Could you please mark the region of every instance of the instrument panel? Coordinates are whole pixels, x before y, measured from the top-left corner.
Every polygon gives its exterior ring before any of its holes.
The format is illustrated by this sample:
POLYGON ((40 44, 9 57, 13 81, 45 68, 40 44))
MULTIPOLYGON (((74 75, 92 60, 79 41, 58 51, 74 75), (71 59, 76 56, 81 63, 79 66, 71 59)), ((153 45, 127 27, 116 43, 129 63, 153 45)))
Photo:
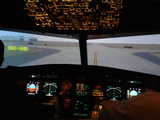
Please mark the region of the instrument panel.
POLYGON ((117 86, 116 87, 112 86, 107 86, 106 93, 106 98, 110 100, 118 100, 116 101, 121 100, 122 100, 122 91, 121 87, 117 86))
POLYGON ((113 82, 112 84, 108 83, 100 85, 98 84, 93 84, 94 81, 93 81, 86 83, 86 81, 78 81, 62 80, 64 81, 58 80, 60 81, 56 80, 52 79, 52 80, 39 79, 39 80, 31 78, 31 79, 26 82, 26 92, 27 92, 29 96, 38 96, 49 97, 64 96, 66 97, 75 96, 78 98, 83 98, 92 96, 93 97, 101 97, 101 100, 113 100, 117 101, 130 98, 131 97, 136 96, 142 92, 144 92, 145 91, 143 87, 141 87, 141 84, 135 84, 130 86, 122 85, 123 84, 116 85, 117 84, 116 81, 114 86, 113 82))
POLYGON ((50 113, 50 111, 54 112, 54 116, 50 115, 51 116, 58 120, 65 119, 94 119, 98 119, 100 112, 103 108, 103 105, 99 104, 102 100, 110 100, 119 101, 123 100, 128 99, 144 92, 152 91, 160 92, 159 89, 160 87, 159 76, 155 76, 142 73, 138 73, 129 71, 119 70, 111 68, 90 66, 84 67, 80 66, 68 65, 48 65, 46 66, 41 66, 14 68, 9 68, 8 70, 15 71, 17 72, 12 74, 14 78, 15 76, 18 84, 21 80, 23 83, 22 87, 25 88, 27 95, 30 99, 32 101, 36 104, 40 106, 51 106, 48 110, 50 113))

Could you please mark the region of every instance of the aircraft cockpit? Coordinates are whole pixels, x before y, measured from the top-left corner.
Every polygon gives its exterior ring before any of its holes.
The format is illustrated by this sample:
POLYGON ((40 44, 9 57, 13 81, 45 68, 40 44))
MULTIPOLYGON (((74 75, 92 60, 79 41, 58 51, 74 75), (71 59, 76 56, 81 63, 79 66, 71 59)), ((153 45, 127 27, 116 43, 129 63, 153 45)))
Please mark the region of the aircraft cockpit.
POLYGON ((37 108, 42 114, 42 118, 46 120, 52 119, 61 120, 65 120, 67 119, 72 120, 76 120, 80 119, 85 120, 98 120, 100 114, 104 106, 100 102, 107 100, 117 101, 126 100, 130 98, 138 95, 145 92, 160 92, 159 87, 160 83, 159 76, 152 75, 141 73, 121 70, 113 68, 90 66, 85 67, 78 65, 55 65, 53 64, 51 65, 30 66, 24 67, 12 67, 5 69, 8 72, 12 72, 11 76, 15 81, 23 90, 26 94, 29 100, 35 104, 37 108))
POLYGON ((1 75, 5 78, 15 83, 26 97, 26 100, 30 101, 35 107, 38 112, 42 120, 98 120, 104 106, 101 102, 107 100, 116 101, 120 101, 129 99, 145 92, 160 92, 160 40, 160 21, 160 16, 159 12, 160 4, 159 0, 100 0, 24 0, 4 1, 0 1, 0 12, 2 16, 0 20, 0 39, 5 45, 4 61, 1 67, 1 75))

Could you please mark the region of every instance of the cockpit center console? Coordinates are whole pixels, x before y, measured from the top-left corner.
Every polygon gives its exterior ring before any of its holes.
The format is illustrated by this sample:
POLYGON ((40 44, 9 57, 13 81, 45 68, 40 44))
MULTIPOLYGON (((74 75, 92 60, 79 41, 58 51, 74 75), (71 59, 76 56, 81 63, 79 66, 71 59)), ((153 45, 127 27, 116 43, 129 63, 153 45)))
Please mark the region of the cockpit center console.
POLYGON ((15 68, 7 68, 12 71, 12 70, 17 71, 13 75, 16 79, 18 84, 22 86, 27 94, 30 100, 36 104, 39 109, 44 112, 44 116, 48 116, 48 119, 53 118, 57 120, 61 120, 72 119, 72 120, 83 119, 87 120, 94 119, 98 119, 101 112, 104 106, 99 102, 106 100, 120 101, 126 99, 128 99, 144 92, 159 92, 159 87, 160 85, 159 80, 159 76, 156 76, 128 71, 116 69, 103 67, 91 66, 84 67, 76 65, 48 65, 44 66, 21 67, 15 68))

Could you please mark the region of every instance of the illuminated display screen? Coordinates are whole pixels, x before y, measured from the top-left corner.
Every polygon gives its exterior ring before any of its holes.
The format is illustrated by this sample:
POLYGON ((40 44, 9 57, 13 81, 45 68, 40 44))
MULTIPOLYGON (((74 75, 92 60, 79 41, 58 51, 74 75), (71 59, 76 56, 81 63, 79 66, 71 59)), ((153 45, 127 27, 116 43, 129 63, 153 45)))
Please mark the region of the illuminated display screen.
POLYGON ((27 91, 29 95, 34 95, 38 94, 39 90, 39 82, 31 81, 27 83, 26 90, 27 91))
POLYGON ((81 117, 87 117, 88 115, 89 114, 79 113, 74 113, 74 116, 81 117))
POLYGON ((136 96, 141 93, 141 88, 128 88, 127 91, 127 98, 132 98, 130 97, 136 96))
POLYGON ((43 1, 37 0, 24 0, 26 5, 25 5, 24 9, 30 18, 34 20, 36 25, 43 27, 56 28, 59 30, 96 30, 100 28, 105 29, 116 27, 118 26, 119 22, 119 17, 121 13, 121 9, 123 8, 122 2, 123 4, 123 0, 41 0, 43 1))
POLYGON ((106 99, 111 100, 116 100, 114 101, 121 100, 122 100, 122 91, 121 87, 117 86, 118 87, 108 86, 107 85, 106 95, 106 99))
POLYGON ((45 82, 43 87, 43 91, 45 94, 45 96, 55 96, 57 92, 57 83, 55 82, 45 82))
POLYGON ((101 86, 95 86, 92 93, 93 96, 103 96, 103 92, 101 86))
POLYGON ((87 96, 89 93, 89 86, 83 83, 77 83, 76 86, 76 95, 79 96, 87 96))
POLYGON ((88 115, 89 108, 88 104, 82 101, 77 100, 75 103, 74 108, 74 116, 85 117, 89 116, 88 115))

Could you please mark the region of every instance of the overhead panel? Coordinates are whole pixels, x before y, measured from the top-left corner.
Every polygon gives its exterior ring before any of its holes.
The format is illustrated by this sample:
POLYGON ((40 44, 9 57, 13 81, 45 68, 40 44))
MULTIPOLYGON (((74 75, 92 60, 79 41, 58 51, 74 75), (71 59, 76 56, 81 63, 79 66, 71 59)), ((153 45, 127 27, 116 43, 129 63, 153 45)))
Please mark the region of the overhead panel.
POLYGON ((123 5, 123 1, 121 0, 23 0, 25 1, 25 5, 24 9, 28 15, 33 21, 36 25, 43 27, 50 28, 56 28, 59 30, 99 30, 99 29, 103 30, 107 29, 111 29, 118 26, 120 19, 121 9, 122 11, 123 5))

